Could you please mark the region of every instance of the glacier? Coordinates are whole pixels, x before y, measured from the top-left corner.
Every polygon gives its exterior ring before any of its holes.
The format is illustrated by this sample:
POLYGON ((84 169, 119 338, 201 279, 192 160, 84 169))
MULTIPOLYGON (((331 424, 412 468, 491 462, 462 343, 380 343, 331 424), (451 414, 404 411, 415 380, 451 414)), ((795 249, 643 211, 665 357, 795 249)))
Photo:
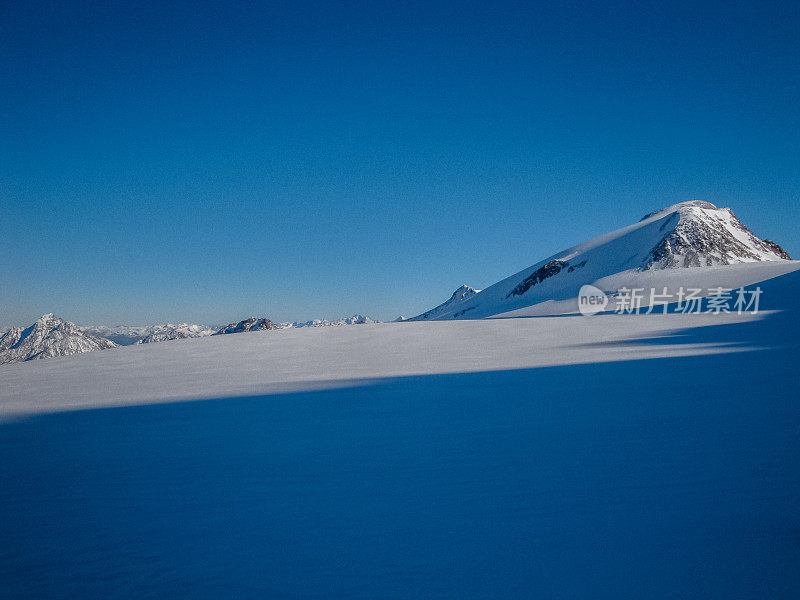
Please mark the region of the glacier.
POLYGON ((758 314, 557 316, 290 329, 178 340, 6 366, 0 372, 0 511, 13 517, 0 521, 0 583, 7 597, 127 597, 416 598, 557 597, 628 598, 795 598, 800 592, 797 506, 800 501, 800 407, 793 381, 800 354, 800 273, 795 272, 763 282, 764 310, 758 314))

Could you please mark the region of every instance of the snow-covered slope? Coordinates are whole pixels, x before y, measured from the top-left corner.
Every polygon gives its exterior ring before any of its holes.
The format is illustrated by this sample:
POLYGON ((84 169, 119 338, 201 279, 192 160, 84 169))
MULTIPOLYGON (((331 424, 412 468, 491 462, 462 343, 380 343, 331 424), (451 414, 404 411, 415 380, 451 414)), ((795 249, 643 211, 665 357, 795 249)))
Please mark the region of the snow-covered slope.
POLYGON ((4 598, 236 597, 373 599, 378 598, 590 598, 594 599, 799 598, 800 412, 795 382, 800 355, 799 272, 765 283, 765 308, 786 310, 756 315, 617 315, 423 322, 267 331, 134 346, 0 368, 0 568, 4 598))
POLYGON ((211 335, 231 334, 263 330, 279 329, 280 327, 267 318, 258 318, 252 317, 237 323, 232 323, 220 329, 211 335))
POLYGON ((140 343, 147 343, 212 335, 218 328, 202 325, 185 323, 177 324, 167 323, 148 326, 92 326, 82 327, 83 331, 92 335, 109 339, 120 345, 128 345, 140 343))
POLYGON ((449 299, 443 303, 415 317, 408 319, 412 321, 425 320, 434 320, 442 318, 456 318, 456 316, 461 316, 465 313, 460 310, 462 303, 472 298, 481 291, 466 285, 463 285, 454 291, 449 299))
POLYGON ((26 328, 17 327, 9 329, 0 336, 0 364, 2 364, 75 354, 111 348, 118 345, 107 339, 87 333, 83 329, 52 314, 45 314, 33 324, 26 328))
POLYGON ((0 416, 6 414, 246 395, 341 386, 385 377, 534 368, 561 365, 627 361, 651 358, 741 352, 790 342, 797 346, 797 311, 800 295, 800 271, 764 283, 764 300, 760 313, 616 315, 450 321, 382 323, 371 326, 294 328, 254 332, 247 336, 221 335, 156 344, 134 345, 113 350, 21 365, 5 365, 0 376, 0 416), (775 323, 754 338, 756 323, 775 323), (660 340, 646 345, 645 340, 660 340), (707 344, 717 338, 719 344, 707 344))
POLYGON ((314 327, 351 325, 358 324, 371 324, 379 322, 371 318, 360 314, 357 314, 352 316, 340 318, 332 321, 325 319, 317 319, 306 321, 296 321, 289 323, 283 323, 279 326, 284 329, 291 328, 314 327))
POLYGON ((460 301, 454 296, 448 302, 420 315, 416 319, 480 318, 498 315, 524 316, 519 310, 540 305, 532 314, 554 314, 575 311, 577 306, 575 299, 582 284, 592 284, 607 292, 613 292, 623 287, 656 287, 662 285, 710 289, 717 284, 735 287, 752 284, 800 268, 800 262, 790 260, 789 255, 776 243, 758 238, 738 220, 729 208, 718 208, 707 202, 690 200, 646 215, 639 222, 565 250, 460 301))

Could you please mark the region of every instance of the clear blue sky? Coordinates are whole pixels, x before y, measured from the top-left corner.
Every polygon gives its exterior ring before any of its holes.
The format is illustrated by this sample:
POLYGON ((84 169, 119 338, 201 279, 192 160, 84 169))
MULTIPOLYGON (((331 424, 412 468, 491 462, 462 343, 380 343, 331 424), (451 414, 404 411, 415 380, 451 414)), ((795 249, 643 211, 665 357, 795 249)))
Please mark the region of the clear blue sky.
POLYGON ((391 2, 266 4, 27 2, 1 1, 0 31, 0 324, 23 324, 48 311, 79 323, 227 322, 253 315, 286 321, 361 312, 383 319, 418 313, 444 300, 462 282, 482 288, 567 246, 638 220, 644 213, 678 201, 700 199, 731 207, 757 235, 778 241, 793 255, 800 255, 800 8, 798 3, 473 3, 391 2))

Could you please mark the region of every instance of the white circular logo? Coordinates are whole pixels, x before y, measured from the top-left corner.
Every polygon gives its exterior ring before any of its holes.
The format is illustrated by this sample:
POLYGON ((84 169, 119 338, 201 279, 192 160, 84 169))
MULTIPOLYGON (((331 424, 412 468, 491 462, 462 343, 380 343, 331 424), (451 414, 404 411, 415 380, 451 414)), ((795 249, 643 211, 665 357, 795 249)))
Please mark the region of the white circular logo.
POLYGON ((578 307, 581 314, 586 315, 593 315, 604 310, 609 301, 608 296, 600 289, 592 285, 582 285, 579 291, 578 300, 578 307))

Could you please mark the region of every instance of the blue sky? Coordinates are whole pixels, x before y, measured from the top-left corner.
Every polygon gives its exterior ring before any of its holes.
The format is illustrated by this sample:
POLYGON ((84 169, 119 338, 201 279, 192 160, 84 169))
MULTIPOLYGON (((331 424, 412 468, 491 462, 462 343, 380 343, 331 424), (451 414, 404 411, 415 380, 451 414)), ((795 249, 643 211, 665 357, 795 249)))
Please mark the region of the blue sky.
POLYGON ((79 323, 132 324, 171 321, 223 323, 255 315, 281 321, 364 313, 383 319, 418 313, 444 300, 462 282, 482 288, 565 247, 638 220, 646 212, 683 200, 702 199, 730 207, 757 235, 779 241, 793 256, 800 255, 797 210, 800 193, 800 11, 797 3, 555 3, 357 3, 213 4, 3 3, 0 25, 0 324, 22 324, 47 311, 79 323))

